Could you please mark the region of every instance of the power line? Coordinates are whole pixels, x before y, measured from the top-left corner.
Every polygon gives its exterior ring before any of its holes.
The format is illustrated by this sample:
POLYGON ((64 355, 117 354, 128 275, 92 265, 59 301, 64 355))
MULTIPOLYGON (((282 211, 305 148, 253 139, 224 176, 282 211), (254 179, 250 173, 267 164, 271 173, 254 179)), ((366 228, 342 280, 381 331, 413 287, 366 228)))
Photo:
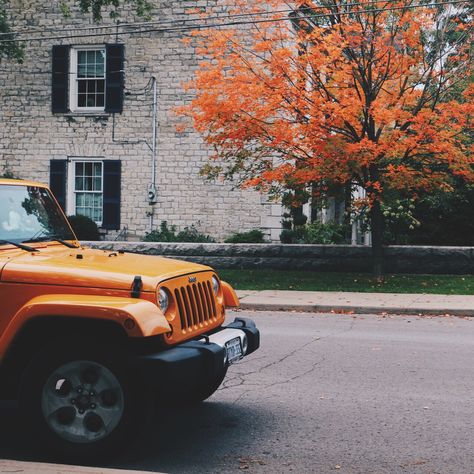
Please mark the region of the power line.
MULTIPOLYGON (((81 27, 67 28, 56 27, 46 28, 39 28, 20 30, 0 33, 0 37, 5 36, 20 35, 34 33, 53 32, 60 30, 64 33, 70 32, 98 30, 101 29, 134 28, 153 25, 186 23, 200 21, 219 20, 223 19, 223 16, 209 16, 204 18, 190 18, 150 21, 146 22, 118 23, 111 25, 94 25, 81 27)), ((261 15, 268 15, 284 13, 291 13, 301 11, 309 10, 309 7, 304 7, 299 10, 292 8, 269 11, 263 11, 251 13, 231 14, 224 16, 227 19, 251 17, 261 15)), ((377 2, 388 4, 396 3, 399 0, 373 0, 369 1, 365 1, 349 3, 338 5, 319 6, 311 7, 311 10, 318 10, 331 9, 337 7, 343 9, 347 7, 366 5, 373 5, 377 2)))
MULTIPOLYGON (((293 21, 294 19, 287 16, 285 17, 255 20, 251 21, 237 21, 197 25, 192 25, 180 27, 160 28, 153 28, 134 31, 111 32, 84 34, 79 34, 55 36, 19 39, 0 40, 0 43, 9 43, 13 41, 23 43, 35 41, 45 41, 67 39, 97 37, 141 34, 152 33, 162 33, 192 31, 205 29, 220 28, 226 26, 236 26, 253 25, 267 23, 275 23, 285 21, 293 21)), ((453 5, 467 3, 468 0, 454 0, 428 4, 407 5, 398 7, 375 9, 356 10, 341 12, 311 15, 309 16, 300 16, 296 19, 301 20, 307 19, 312 20, 319 18, 327 18, 335 15, 340 16, 369 13, 373 13, 414 9, 419 8, 429 8, 438 7, 444 5, 453 5)))
MULTIPOLYGON (((72 76, 77 76, 77 72, 73 72, 69 71, 58 73, 52 70, 26 70, 22 69, 23 73, 32 75, 45 74, 58 74, 72 76)), ((151 78, 144 87, 136 89, 129 88, 125 90, 131 95, 141 95, 146 94, 149 90, 150 92, 151 78)), ((464 32, 457 40, 455 44, 458 44, 466 38, 468 37, 468 32, 464 32)), ((87 80, 103 80, 107 77, 103 76, 104 77, 93 77, 81 78, 87 80)), ((120 73, 124 74, 127 72, 123 69, 115 70, 109 71, 109 74, 120 73)), ((447 33, 454 31, 455 29, 454 27, 450 27, 444 32, 447 33)), ((448 51, 441 55, 444 56, 450 52, 448 51)), ((172 94, 172 93, 167 95, 173 96, 177 94, 172 94)), ((184 94, 186 95, 193 96, 193 94, 184 94)))

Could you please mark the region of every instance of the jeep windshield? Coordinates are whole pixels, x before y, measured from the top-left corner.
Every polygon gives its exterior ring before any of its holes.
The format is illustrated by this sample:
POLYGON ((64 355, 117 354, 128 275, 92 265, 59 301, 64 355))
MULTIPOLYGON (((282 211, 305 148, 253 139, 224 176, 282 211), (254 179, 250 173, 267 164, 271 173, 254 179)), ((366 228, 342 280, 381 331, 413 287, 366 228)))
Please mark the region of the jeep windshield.
POLYGON ((0 241, 17 243, 53 240, 60 241, 76 239, 67 221, 49 191, 45 188, 33 186, 5 185, 0 185, 0 241))

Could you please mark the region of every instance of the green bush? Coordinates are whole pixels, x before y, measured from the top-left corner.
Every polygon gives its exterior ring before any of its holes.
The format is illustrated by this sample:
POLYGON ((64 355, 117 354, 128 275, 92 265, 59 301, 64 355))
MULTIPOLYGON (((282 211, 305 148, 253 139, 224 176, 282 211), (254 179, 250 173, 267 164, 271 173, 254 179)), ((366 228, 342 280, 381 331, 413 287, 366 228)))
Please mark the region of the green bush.
POLYGON ((245 232, 240 232, 234 233, 225 240, 226 243, 264 243, 264 236, 262 230, 255 229, 245 232))
POLYGON ((299 227, 292 229, 284 228, 280 234, 280 242, 288 244, 300 244, 305 243, 305 227, 299 227))
POLYGON ((295 243, 295 231, 292 230, 287 228, 284 228, 280 234, 280 239, 281 243, 288 244, 295 243))
POLYGON ((306 224, 307 220, 307 216, 303 214, 299 214, 301 215, 294 215, 293 219, 293 223, 294 227, 298 227, 303 226, 306 224))
POLYGON ((96 241, 100 240, 100 235, 99 230, 97 224, 93 220, 86 216, 80 215, 73 215, 68 217, 69 222, 79 240, 85 240, 96 241))
POLYGON ((346 235, 346 229, 344 225, 333 223, 328 223, 324 224, 319 222, 314 222, 305 226, 304 239, 304 243, 313 244, 343 244, 346 240, 345 233, 346 235))
POLYGON ((215 239, 208 235, 199 232, 193 224, 189 227, 185 227, 183 231, 180 231, 177 235, 177 241, 182 242, 215 242, 215 239))
POLYGON ((0 178, 9 179, 18 179, 13 173, 9 171, 6 171, 0 175, 0 178))
POLYGON ((168 228, 167 221, 162 221, 160 225, 160 229, 153 230, 145 235, 144 241, 155 242, 176 242, 176 226, 172 225, 172 226, 168 228))
POLYGON ((458 180, 453 180, 453 192, 447 192, 441 189, 424 194, 415 200, 399 200, 405 210, 398 210, 394 216, 391 209, 386 206, 389 212, 385 212, 385 242, 390 245, 430 245, 453 246, 474 246, 474 185, 458 180))
POLYGON ((168 227, 167 221, 161 221, 160 228, 146 234, 144 241, 151 242, 214 242, 215 240, 210 236, 199 232, 194 225, 183 228, 185 229, 177 233, 177 228, 174 224, 168 227))
POLYGON ((283 229, 280 235, 280 240, 282 243, 293 244, 344 244, 346 241, 346 228, 344 225, 333 223, 324 224, 319 222, 314 222, 304 226, 300 226, 293 229, 283 229))

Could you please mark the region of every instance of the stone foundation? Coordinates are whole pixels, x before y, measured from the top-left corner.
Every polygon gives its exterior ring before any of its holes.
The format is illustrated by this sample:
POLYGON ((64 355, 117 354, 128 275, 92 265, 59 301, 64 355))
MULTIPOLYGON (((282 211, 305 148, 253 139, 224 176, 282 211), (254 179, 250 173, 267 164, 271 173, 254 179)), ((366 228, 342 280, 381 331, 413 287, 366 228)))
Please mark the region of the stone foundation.
MULTIPOLYGON (((332 245, 294 245, 272 244, 233 244, 211 243, 160 243, 138 242, 83 242, 91 247, 117 251, 122 250, 129 252, 151 255, 158 255, 201 263, 217 268, 266 269, 362 272, 371 272, 371 248, 366 246, 332 245)), ((386 272, 391 273, 448 274, 474 274, 474 247, 391 246, 386 248, 386 272)))

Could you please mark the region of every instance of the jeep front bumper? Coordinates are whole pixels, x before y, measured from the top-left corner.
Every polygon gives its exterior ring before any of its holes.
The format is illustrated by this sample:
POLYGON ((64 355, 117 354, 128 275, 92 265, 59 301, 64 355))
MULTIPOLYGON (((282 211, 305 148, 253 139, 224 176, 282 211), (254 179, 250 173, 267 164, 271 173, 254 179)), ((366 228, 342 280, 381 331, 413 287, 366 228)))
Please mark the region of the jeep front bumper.
POLYGON ((133 368, 149 388, 161 391, 191 389, 204 380, 208 380, 218 376, 224 370, 228 363, 228 351, 225 344, 238 337, 241 341, 242 357, 247 356, 259 348, 260 342, 260 334, 253 321, 246 318, 236 318, 231 324, 222 327, 209 335, 203 335, 196 339, 156 353, 138 356, 133 361, 133 368))

